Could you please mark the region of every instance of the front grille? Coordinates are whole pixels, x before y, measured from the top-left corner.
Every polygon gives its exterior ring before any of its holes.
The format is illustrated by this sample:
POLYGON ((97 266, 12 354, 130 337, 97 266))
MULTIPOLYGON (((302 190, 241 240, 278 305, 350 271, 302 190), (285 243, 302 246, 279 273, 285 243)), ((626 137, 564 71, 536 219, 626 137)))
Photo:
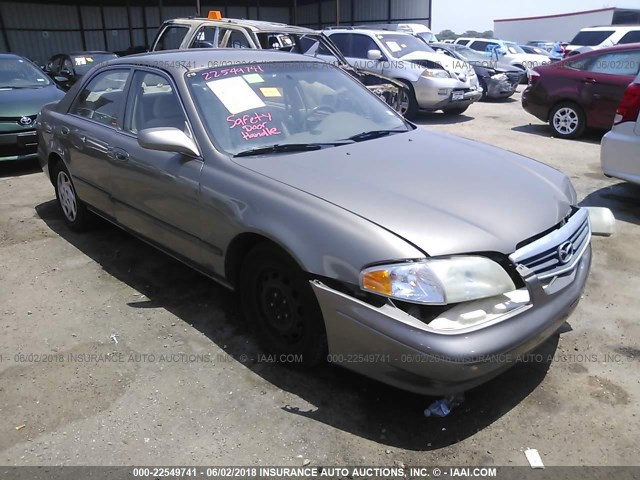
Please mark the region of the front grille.
POLYGON ((588 213, 587 209, 579 209, 563 226, 532 242, 517 250, 509 258, 515 265, 523 265, 530 269, 541 279, 554 277, 570 271, 574 269, 590 243, 591 235, 588 213), (563 246, 563 252, 559 251, 563 246))
POLYGON ((37 115, 29 115, 31 116, 9 117, 0 117, 0 123, 8 124, 12 127, 15 127, 16 131, 23 129, 33 128, 34 127, 37 115), (30 123, 25 124, 20 122, 23 118, 27 119, 26 118, 30 119, 30 123))

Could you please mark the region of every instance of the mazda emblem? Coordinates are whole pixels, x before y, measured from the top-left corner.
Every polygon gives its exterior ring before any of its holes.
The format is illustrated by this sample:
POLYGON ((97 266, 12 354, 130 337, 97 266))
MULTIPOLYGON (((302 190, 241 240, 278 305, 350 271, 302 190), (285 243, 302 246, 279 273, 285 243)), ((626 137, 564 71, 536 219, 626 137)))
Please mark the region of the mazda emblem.
POLYGON ((568 241, 558 246, 558 258, 561 264, 567 264, 572 258, 574 254, 573 242, 568 241))
POLYGON ((24 116, 20 118, 19 123, 24 126, 28 126, 32 124, 32 120, 31 118, 27 116, 24 116))

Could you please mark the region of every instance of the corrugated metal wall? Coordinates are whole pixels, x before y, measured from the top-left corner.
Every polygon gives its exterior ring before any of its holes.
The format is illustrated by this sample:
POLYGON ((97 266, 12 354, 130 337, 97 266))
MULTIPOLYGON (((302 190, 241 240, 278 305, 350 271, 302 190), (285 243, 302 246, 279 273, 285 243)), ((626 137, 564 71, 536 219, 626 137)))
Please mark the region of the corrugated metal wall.
MULTIPOLYGON (((78 50, 103 50, 114 51, 125 50, 131 46, 150 45, 161 22, 166 19, 195 15, 195 0, 192 6, 169 6, 170 0, 163 0, 161 9, 158 0, 148 0, 148 5, 114 6, 76 5, 73 0, 68 0, 66 5, 40 4, 36 2, 18 1, 0 3, 0 16, 4 24, 4 30, 0 31, 0 50, 12 51, 44 64, 53 54, 78 50)), ((423 23, 429 20, 430 0, 326 0, 303 4, 304 0, 298 0, 295 19, 297 24, 314 28, 337 24, 336 11, 339 2, 340 24, 349 25, 364 23, 389 23, 399 20, 417 19, 423 23)), ((201 12, 204 16, 208 10, 222 10, 224 17, 258 19, 286 23, 292 23, 293 8, 261 6, 257 8, 256 0, 246 0, 250 7, 238 6, 221 7, 210 0, 202 0, 201 12)), ((269 0, 262 0, 265 5, 269 0)))
POLYGON ((297 9, 296 21, 298 25, 316 28, 336 25, 338 21, 336 17, 338 1, 339 1, 339 24, 344 25, 355 25, 371 23, 395 23, 401 21, 414 21, 418 23, 430 24, 430 0, 323 0, 319 2, 321 7, 319 13, 318 3, 299 5, 297 9))

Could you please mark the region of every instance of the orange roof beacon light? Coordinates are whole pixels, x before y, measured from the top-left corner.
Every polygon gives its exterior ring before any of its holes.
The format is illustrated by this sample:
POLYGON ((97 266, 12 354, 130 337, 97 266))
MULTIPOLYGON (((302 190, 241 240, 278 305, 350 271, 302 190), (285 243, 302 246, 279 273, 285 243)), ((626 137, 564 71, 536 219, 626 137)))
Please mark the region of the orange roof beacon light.
POLYGON ((218 11, 212 10, 208 12, 208 16, 207 18, 211 20, 220 20, 222 19, 222 15, 221 11, 218 11))

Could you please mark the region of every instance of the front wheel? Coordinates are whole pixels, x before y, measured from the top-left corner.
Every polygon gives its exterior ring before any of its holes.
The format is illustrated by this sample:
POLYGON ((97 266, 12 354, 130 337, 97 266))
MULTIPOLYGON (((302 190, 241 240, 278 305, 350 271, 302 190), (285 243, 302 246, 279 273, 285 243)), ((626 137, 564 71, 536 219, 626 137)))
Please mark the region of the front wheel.
POLYGON ((555 106, 551 111, 549 123, 556 136, 560 138, 573 139, 580 137, 584 132, 586 128, 586 119, 582 110, 578 105, 571 102, 564 102, 555 106))
POLYGON ((281 250, 269 244, 258 245, 248 254, 243 263, 240 276, 240 294, 245 318, 265 351, 296 367, 309 368, 318 364, 326 358, 327 343, 323 317, 315 295, 303 272, 293 260, 281 250))
POLYGON ((405 84, 405 88, 400 93, 400 103, 399 112, 402 116, 408 120, 414 119, 417 115, 419 110, 419 106, 416 98, 415 91, 412 85, 405 81, 401 81, 405 84))
POLYGON ((89 227, 91 213, 87 210, 86 206, 78 197, 69 172, 61 159, 55 165, 53 169, 53 178, 57 202, 65 222, 69 228, 75 231, 84 231, 89 227))

